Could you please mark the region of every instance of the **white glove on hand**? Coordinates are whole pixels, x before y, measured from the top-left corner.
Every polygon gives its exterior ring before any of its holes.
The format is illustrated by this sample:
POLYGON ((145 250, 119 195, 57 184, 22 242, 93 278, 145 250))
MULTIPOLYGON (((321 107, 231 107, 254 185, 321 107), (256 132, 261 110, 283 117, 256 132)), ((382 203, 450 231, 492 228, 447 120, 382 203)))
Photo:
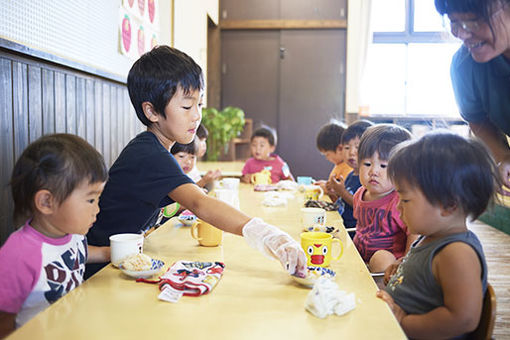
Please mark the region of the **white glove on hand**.
POLYGON ((300 245, 286 233, 275 227, 266 223, 261 218, 253 218, 244 226, 242 232, 245 239, 250 246, 258 250, 265 255, 279 260, 283 267, 292 275, 302 277, 306 277, 306 256, 300 245))

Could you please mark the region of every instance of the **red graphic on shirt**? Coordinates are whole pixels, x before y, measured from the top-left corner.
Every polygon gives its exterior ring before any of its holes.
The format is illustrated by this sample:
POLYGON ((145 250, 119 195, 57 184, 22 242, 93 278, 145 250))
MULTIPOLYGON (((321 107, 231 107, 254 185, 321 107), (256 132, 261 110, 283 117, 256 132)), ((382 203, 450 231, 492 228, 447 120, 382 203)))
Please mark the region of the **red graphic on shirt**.
POLYGON ((122 41, 124 48, 128 53, 130 49, 131 39, 131 26, 129 18, 126 14, 122 22, 122 41))
MULTIPOLYGON (((82 281, 85 266, 86 256, 79 250, 72 248, 64 252, 61 256, 59 260, 52 262, 43 267, 49 289, 44 294, 47 301, 51 304, 70 291, 80 285, 82 281)), ((86 247, 86 241, 84 241, 84 247, 86 247)))
POLYGON ((153 0, 148 0, 148 10, 149 18, 151 23, 154 23, 155 11, 155 1, 153 0))

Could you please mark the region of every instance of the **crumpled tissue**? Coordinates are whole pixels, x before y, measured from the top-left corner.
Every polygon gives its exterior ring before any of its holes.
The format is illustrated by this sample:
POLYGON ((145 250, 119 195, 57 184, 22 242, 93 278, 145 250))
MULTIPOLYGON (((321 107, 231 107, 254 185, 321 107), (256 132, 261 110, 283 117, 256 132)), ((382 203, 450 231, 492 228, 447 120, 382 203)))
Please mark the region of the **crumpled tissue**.
POLYGON ((264 199, 261 203, 265 206, 286 206, 287 204, 288 195, 284 193, 274 192, 266 192, 264 195, 264 199))
POLYGON ((319 318, 324 318, 332 314, 342 315, 352 310, 356 307, 355 297, 355 293, 348 293, 339 289, 338 285, 333 281, 325 277, 320 277, 315 283, 311 292, 309 293, 305 302, 305 309, 314 315, 319 318))

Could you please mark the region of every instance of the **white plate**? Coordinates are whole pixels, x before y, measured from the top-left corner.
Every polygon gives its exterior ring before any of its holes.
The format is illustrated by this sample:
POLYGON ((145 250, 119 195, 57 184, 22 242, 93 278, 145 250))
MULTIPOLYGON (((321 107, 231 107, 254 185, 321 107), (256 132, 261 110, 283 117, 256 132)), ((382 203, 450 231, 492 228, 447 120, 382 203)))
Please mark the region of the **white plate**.
POLYGON ((159 272, 162 268, 164 266, 164 262, 160 260, 151 259, 152 263, 151 269, 146 271, 135 271, 124 269, 122 265, 119 266, 119 269, 125 274, 131 277, 136 278, 148 278, 153 276, 159 272))
POLYGON ((291 276, 295 281, 302 285, 307 287, 312 288, 315 282, 319 277, 324 276, 331 278, 332 278, 336 275, 335 271, 332 270, 328 268, 309 266, 307 269, 308 275, 304 278, 300 278, 295 276, 291 276))

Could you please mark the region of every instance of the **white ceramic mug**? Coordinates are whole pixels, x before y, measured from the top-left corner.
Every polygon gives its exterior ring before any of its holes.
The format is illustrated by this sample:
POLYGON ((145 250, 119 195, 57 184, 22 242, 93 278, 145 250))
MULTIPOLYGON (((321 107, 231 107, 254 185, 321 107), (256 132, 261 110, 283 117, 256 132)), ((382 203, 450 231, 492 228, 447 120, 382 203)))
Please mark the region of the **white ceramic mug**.
POLYGON ((218 199, 232 206, 235 206, 235 198, 237 194, 237 192, 233 190, 227 189, 215 189, 215 194, 218 199))
POLYGON ((302 223, 303 227, 307 228, 313 226, 317 224, 324 226, 326 222, 326 213, 325 209, 313 207, 303 207, 305 208, 301 208, 302 216, 302 223))
POLYGON ((222 181, 222 186, 224 189, 228 189, 232 190, 237 191, 239 190, 239 186, 240 180, 239 178, 223 178, 222 181))
POLYGON ((123 260, 127 257, 134 254, 143 253, 143 243, 144 239, 142 234, 125 233, 123 234, 118 234, 110 236, 110 242, 111 262, 114 266, 118 267, 123 260))

